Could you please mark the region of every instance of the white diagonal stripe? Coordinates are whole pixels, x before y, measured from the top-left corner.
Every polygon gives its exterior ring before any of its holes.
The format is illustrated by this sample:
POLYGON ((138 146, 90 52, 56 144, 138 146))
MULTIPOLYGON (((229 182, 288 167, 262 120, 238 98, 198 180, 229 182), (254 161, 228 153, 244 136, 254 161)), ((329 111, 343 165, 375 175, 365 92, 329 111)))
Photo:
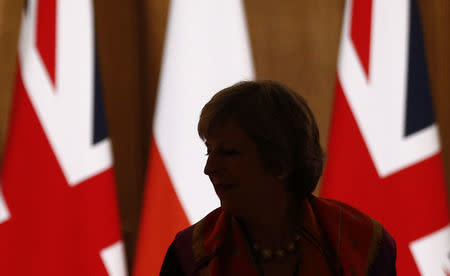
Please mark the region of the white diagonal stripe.
POLYGON ((0 184, 0 224, 6 221, 10 218, 10 213, 5 201, 2 190, 1 182, 0 184))
POLYGON ((448 259, 448 255, 450 251, 450 225, 447 226, 439 230, 417 240, 411 242, 409 246, 418 268, 422 276, 445 276, 445 270, 450 270, 450 264, 448 259))
POLYGON ((352 1, 348 0, 346 5, 345 16, 339 56, 338 73, 342 88, 371 156, 378 173, 382 177, 386 177, 400 170, 417 163, 439 152, 440 146, 437 125, 433 124, 411 135, 405 137, 403 133, 405 127, 407 87, 409 24, 409 0, 392 1, 388 0, 373 1, 371 46, 370 59, 369 78, 367 79, 350 35, 352 1))
POLYGON ((19 47, 19 58, 24 85, 42 126, 69 185, 74 186, 89 178, 102 172, 112 166, 112 160, 110 140, 106 139, 93 145, 94 87, 94 56, 93 9, 91 0, 62 0, 58 1, 57 9, 55 73, 55 84, 52 83, 36 45, 37 0, 30 0, 27 13, 22 17, 22 26, 19 47))
POLYGON ((118 241, 112 245, 101 250, 100 255, 109 276, 124 276, 128 275, 127 272, 125 258, 124 245, 122 241, 118 241))

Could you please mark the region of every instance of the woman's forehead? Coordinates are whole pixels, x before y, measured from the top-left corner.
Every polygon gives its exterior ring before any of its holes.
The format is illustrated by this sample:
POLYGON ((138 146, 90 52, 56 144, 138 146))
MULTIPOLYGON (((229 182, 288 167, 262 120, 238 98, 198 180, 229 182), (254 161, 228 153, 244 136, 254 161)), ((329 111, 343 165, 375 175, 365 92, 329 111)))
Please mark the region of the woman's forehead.
POLYGON ((217 124, 213 127, 210 130, 205 138, 205 145, 210 145, 214 143, 225 142, 246 142, 251 141, 249 137, 238 123, 232 120, 228 120, 221 123, 217 124))

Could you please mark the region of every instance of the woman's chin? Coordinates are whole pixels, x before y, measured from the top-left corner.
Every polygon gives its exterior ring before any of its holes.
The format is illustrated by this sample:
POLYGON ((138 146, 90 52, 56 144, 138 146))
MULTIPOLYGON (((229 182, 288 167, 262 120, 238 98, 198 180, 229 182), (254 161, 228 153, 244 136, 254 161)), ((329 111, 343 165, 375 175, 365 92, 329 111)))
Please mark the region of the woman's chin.
POLYGON ((232 204, 234 203, 227 200, 221 200, 221 206, 223 211, 228 214, 234 216, 241 216, 243 212, 242 208, 239 208, 236 204, 232 204))

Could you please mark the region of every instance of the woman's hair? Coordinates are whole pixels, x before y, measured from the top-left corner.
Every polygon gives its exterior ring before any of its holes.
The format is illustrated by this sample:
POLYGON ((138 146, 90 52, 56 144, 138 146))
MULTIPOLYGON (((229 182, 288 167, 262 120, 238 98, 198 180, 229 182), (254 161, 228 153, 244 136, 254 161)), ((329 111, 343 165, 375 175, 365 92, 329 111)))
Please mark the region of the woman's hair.
POLYGON ((313 192, 322 173, 323 165, 323 152, 320 145, 318 128, 313 115, 304 98, 290 88, 278 82, 265 80, 266 81, 244 81, 219 91, 202 109, 198 125, 198 134, 205 141, 212 129, 229 120, 236 122, 256 144, 265 168, 277 174, 286 176, 287 184, 287 192, 296 200, 304 199, 313 192))

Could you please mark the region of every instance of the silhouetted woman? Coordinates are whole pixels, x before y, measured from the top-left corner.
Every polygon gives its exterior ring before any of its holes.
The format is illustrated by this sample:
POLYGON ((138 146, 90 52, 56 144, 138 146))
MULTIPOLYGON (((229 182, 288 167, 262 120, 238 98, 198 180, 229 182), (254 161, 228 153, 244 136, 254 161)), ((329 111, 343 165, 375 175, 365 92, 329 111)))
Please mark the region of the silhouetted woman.
POLYGON ((213 211, 197 223, 178 233, 168 250, 160 275, 278 275, 396 275, 395 265, 396 253, 395 242, 379 223, 357 210, 345 204, 333 200, 318 198, 312 195, 321 175, 323 166, 323 153, 319 141, 319 133, 314 117, 305 100, 297 93, 282 84, 271 81, 239 82, 217 93, 202 109, 198 126, 199 136, 205 141, 208 157, 204 172, 208 175, 221 202, 221 207, 213 211))

